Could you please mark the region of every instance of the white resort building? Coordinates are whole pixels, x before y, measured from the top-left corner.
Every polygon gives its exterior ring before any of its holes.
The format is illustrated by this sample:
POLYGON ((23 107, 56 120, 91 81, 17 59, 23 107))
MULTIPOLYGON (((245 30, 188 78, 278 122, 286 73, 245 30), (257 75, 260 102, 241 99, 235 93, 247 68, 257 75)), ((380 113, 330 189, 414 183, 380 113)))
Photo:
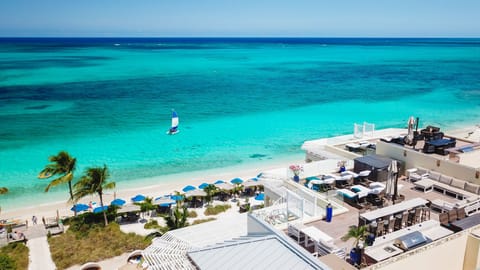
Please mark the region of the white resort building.
POLYGON ((375 131, 373 124, 356 125, 354 134, 305 142, 302 147, 306 154, 306 162, 296 178, 289 167, 263 172, 259 178, 264 187, 265 207, 246 214, 239 214, 229 219, 219 220, 171 231, 153 241, 150 247, 143 251, 146 269, 370 269, 398 270, 403 269, 421 269, 476 270, 480 265, 480 143, 443 134, 438 128, 430 126, 420 131, 401 129, 387 129, 375 131), (342 238, 352 226, 363 227, 367 232, 359 237, 360 245, 351 239, 343 242, 342 238), (352 247, 359 247, 351 253, 352 247))

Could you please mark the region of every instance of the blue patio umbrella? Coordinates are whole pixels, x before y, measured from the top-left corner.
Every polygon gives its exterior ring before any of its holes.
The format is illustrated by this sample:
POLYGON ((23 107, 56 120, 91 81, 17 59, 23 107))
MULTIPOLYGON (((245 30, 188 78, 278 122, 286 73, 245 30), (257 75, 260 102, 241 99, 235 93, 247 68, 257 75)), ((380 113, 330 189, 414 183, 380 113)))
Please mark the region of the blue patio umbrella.
POLYGON ((199 189, 203 189, 207 187, 209 184, 207 183, 201 183, 203 184, 199 185, 199 189))
POLYGON ((126 202, 125 200, 118 198, 114 200, 112 200, 110 205, 119 206, 123 206, 126 202))
POLYGON ((146 198, 144 195, 138 194, 136 196, 131 198, 132 201, 135 202, 140 202, 145 200, 146 198))
POLYGON ((184 192, 186 192, 191 191, 196 189, 196 187, 189 185, 187 186, 186 186, 181 190, 184 192))
POLYGON ((166 203, 159 204, 160 207, 168 207, 173 204, 176 204, 172 202, 168 202, 166 203))
POLYGON ((253 181, 257 181, 260 180, 256 177, 252 178, 249 179, 253 181))
POLYGON ((232 184, 242 184, 243 182, 243 180, 239 178, 235 178, 230 181, 232 184))
POLYGON ((260 200, 258 201, 264 200, 264 193, 259 193, 255 198, 255 200, 260 200))
POLYGON ((78 212, 85 211, 89 209, 89 206, 85 204, 78 204, 74 205, 71 209, 71 211, 78 212))
POLYGON ((182 200, 183 198, 183 196, 181 195, 172 195, 170 198, 173 200, 178 201, 182 200))
POLYGON ((108 206, 102 206, 104 207, 99 206, 101 207, 95 207, 97 208, 93 209, 93 213, 100 213, 106 211, 108 208, 108 206))
POLYGON ((217 181, 213 183, 215 184, 219 184, 226 183, 222 180, 217 180, 217 181))
POLYGON ((258 178, 262 177, 262 174, 264 173, 260 173, 257 175, 257 179, 258 178))

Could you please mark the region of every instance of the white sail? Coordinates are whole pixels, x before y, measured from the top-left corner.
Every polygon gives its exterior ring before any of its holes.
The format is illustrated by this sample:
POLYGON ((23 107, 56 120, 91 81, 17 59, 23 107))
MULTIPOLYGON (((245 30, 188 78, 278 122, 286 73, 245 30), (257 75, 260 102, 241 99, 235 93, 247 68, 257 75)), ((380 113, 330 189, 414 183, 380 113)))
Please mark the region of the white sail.
POLYGON ((171 127, 168 132, 166 133, 171 135, 175 134, 179 132, 178 127, 179 123, 179 119, 177 113, 174 111, 172 111, 172 120, 171 127))

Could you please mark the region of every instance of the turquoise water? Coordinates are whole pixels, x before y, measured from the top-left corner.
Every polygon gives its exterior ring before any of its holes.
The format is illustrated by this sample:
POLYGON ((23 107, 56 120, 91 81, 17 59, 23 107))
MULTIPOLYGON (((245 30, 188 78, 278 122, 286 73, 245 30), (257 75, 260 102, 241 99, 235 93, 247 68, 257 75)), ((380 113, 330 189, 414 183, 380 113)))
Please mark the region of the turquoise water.
POLYGON ((238 165, 260 166, 264 162, 301 153, 300 146, 304 140, 353 132, 353 122, 374 122, 377 128, 404 127, 411 114, 420 117, 421 125, 431 124, 451 128, 480 122, 480 40, 476 39, 0 39, 0 186, 7 186, 11 192, 0 200, 3 209, 60 199, 68 199, 64 188, 57 188, 47 195, 42 192, 47 182, 35 178, 51 155, 65 149, 78 159, 77 176, 87 167, 107 164, 119 188, 141 184, 139 178, 238 165), (172 107, 179 113, 181 132, 174 136, 166 136, 172 107))

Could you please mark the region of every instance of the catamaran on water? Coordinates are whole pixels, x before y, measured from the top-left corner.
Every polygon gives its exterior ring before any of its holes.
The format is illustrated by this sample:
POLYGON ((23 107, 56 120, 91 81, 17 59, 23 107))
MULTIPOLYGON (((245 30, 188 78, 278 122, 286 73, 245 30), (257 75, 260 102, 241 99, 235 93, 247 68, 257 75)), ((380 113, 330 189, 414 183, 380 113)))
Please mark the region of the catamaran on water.
POLYGON ((177 114, 174 109, 173 111, 172 109, 172 114, 171 127, 167 132, 168 135, 173 135, 178 133, 179 132, 178 127, 179 123, 179 119, 177 114))

